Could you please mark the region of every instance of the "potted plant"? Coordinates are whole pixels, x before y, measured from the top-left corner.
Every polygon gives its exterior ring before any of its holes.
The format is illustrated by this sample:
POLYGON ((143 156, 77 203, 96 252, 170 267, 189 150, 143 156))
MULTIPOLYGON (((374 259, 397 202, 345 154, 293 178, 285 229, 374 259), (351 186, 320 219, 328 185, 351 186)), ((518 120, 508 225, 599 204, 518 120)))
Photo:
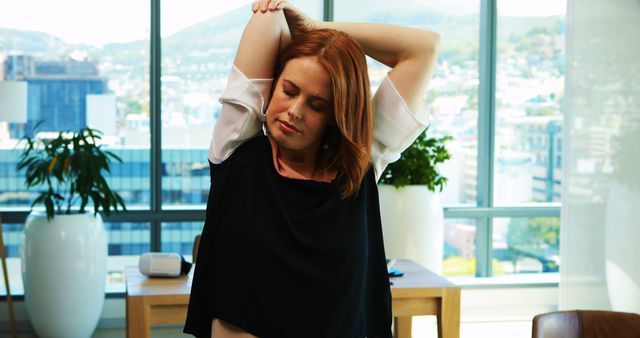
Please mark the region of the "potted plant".
POLYGON ((428 128, 401 155, 399 160, 389 165, 381 176, 379 189, 381 214, 386 255, 390 258, 409 258, 437 273, 441 273, 442 268, 444 237, 444 222, 443 211, 439 196, 447 181, 446 177, 441 176, 438 170, 438 165, 451 158, 445 144, 453 138, 446 136, 439 138, 429 137, 428 128))
POLYGON ((26 137, 22 139, 24 146, 16 168, 25 172, 25 187, 43 188, 32 205, 32 210, 26 220, 21 247, 22 269, 26 305, 32 325, 39 337, 90 337, 96 326, 102 310, 106 278, 107 241, 102 219, 98 212, 102 210, 107 215, 120 207, 126 210, 123 200, 120 195, 110 189, 104 175, 109 172, 111 160, 122 162, 114 153, 103 149, 100 144, 101 132, 91 128, 84 128, 76 132, 60 132, 54 139, 44 139, 36 137, 26 137), (35 205, 43 205, 45 210, 33 210, 35 205), (84 210, 93 203, 93 211, 84 210))

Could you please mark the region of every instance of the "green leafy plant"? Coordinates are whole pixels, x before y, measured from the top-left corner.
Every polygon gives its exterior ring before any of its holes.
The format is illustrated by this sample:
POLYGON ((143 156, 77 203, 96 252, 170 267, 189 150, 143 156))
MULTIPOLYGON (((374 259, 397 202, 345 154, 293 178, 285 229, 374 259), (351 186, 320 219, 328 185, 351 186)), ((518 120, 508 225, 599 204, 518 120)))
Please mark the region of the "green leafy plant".
POLYGON ((446 177, 441 176, 436 166, 451 158, 450 154, 446 148, 445 143, 453 139, 451 136, 445 136, 441 138, 435 138, 428 136, 428 129, 418 137, 411 146, 402 153, 399 160, 388 165, 381 177, 380 183, 393 185, 397 188, 408 185, 426 185, 430 191, 442 191, 447 181, 446 177))
POLYGON ((110 164, 112 160, 123 162, 118 156, 111 152, 103 149, 98 142, 101 138, 102 133, 96 129, 84 128, 76 132, 59 132, 55 138, 46 140, 36 137, 25 137, 20 141, 26 144, 17 163, 17 170, 25 170, 25 182, 27 187, 43 187, 44 189, 32 204, 31 208, 40 203, 44 204, 48 220, 53 219, 56 214, 70 214, 77 211, 71 208, 79 204, 78 213, 83 213, 89 202, 93 203, 94 215, 98 213, 101 208, 108 217, 112 209, 118 212, 118 205, 127 210, 121 196, 110 189, 103 174, 110 172, 110 164))

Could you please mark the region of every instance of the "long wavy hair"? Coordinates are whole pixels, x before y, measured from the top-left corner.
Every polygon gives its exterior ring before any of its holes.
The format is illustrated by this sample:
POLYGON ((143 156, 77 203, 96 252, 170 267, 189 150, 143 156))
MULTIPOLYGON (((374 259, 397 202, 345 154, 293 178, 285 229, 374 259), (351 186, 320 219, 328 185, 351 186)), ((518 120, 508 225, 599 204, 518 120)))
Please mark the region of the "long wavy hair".
POLYGON ((274 85, 278 80, 287 62, 292 59, 302 57, 315 57, 328 73, 330 78, 333 96, 333 108, 335 123, 328 126, 324 136, 324 146, 320 148, 318 156, 323 163, 337 171, 340 192, 343 199, 356 195, 365 175, 369 169, 373 129, 373 119, 370 98, 370 86, 364 49, 345 33, 331 29, 322 29, 307 32, 296 36, 292 42, 281 54, 277 64, 274 85))

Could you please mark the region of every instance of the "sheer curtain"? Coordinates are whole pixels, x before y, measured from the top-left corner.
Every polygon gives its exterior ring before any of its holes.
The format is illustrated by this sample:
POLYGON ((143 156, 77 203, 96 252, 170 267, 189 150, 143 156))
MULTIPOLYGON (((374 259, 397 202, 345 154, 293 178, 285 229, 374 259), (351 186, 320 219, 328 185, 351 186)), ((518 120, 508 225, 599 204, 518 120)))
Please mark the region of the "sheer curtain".
POLYGON ((564 171, 561 240, 561 262, 560 309, 611 309, 619 311, 640 312, 640 0, 569 0, 567 23, 566 106, 563 167, 564 171))

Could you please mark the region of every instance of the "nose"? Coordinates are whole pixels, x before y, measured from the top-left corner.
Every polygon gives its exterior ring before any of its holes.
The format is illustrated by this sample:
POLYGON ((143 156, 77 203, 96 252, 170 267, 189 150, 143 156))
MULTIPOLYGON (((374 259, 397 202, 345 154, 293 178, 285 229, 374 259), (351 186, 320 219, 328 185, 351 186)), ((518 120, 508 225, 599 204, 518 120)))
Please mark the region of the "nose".
POLYGON ((297 98, 289 107, 288 111, 288 115, 295 119, 301 119, 303 116, 303 99, 301 98, 297 98))

